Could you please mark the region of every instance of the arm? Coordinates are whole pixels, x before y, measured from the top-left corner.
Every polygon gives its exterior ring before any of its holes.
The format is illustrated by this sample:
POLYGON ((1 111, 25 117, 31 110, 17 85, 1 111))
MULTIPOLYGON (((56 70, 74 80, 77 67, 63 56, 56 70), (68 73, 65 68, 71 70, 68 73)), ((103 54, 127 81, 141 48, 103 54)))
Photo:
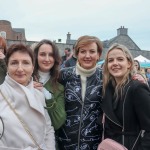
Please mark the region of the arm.
POLYGON ((58 87, 59 89, 52 94, 52 96, 53 94, 52 99, 48 100, 46 100, 46 105, 47 105, 46 109, 47 109, 51 119, 52 122, 52 126, 53 124, 55 130, 59 129, 64 123, 66 119, 65 105, 64 102, 65 104, 64 99, 64 87, 60 84, 58 82, 58 87))
POLYGON ((137 86, 133 94, 134 96, 134 108, 138 119, 142 130, 145 130, 144 137, 141 138, 141 145, 140 145, 142 149, 143 150, 149 150, 150 148, 150 141, 149 143, 150 139, 150 91, 148 87, 144 84, 139 84, 139 86, 137 86))

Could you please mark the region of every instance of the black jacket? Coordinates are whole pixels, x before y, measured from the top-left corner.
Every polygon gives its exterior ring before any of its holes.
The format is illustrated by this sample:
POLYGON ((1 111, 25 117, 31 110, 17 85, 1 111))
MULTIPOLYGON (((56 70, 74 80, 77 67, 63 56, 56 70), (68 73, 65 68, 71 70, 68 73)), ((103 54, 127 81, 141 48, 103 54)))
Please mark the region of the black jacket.
POLYGON ((73 56, 65 62, 65 67, 72 67, 76 65, 77 58, 76 58, 73 56))
POLYGON ((61 150, 97 150, 98 143, 100 143, 101 139, 102 130, 102 126, 98 125, 97 120, 100 114, 102 114, 101 107, 100 108, 101 98, 102 83, 101 79, 102 79, 101 71, 98 67, 96 71, 91 77, 87 77, 87 82, 85 98, 83 102, 81 92, 81 83, 80 76, 75 74, 75 67, 70 67, 68 68, 64 68, 61 72, 60 82, 64 85, 65 93, 65 107, 67 115, 67 118, 65 124, 61 129, 59 137, 59 145, 61 148, 61 150))
POLYGON ((136 145, 133 150, 150 150, 150 91, 147 85, 139 82, 140 81, 135 80, 131 80, 125 87, 124 91, 123 92, 123 96, 121 100, 120 98, 116 106, 113 102, 114 89, 111 84, 112 83, 108 84, 108 85, 106 89, 106 93, 102 101, 102 108, 105 114, 106 114, 105 123, 105 138, 111 138, 126 146, 129 150, 131 150, 141 130, 145 130, 144 136, 140 136, 136 145))

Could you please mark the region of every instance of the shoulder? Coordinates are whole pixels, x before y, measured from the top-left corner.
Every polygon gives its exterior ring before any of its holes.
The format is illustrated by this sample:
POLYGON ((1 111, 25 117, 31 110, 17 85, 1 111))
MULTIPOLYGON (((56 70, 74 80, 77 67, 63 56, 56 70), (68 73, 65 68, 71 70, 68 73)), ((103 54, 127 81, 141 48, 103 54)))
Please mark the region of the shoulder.
POLYGON ((71 67, 69 67, 61 69, 60 74, 61 75, 66 76, 64 77, 68 77, 74 74, 75 72, 75 66, 71 67))
POLYGON ((34 88, 34 95, 36 98, 37 99, 41 101, 44 106, 45 103, 45 98, 43 93, 39 90, 34 88))
POLYGON ((145 92, 146 92, 150 93, 150 89, 146 83, 143 83, 137 80, 131 80, 131 81, 127 87, 130 87, 131 91, 135 94, 137 94, 135 95, 141 94, 145 92))

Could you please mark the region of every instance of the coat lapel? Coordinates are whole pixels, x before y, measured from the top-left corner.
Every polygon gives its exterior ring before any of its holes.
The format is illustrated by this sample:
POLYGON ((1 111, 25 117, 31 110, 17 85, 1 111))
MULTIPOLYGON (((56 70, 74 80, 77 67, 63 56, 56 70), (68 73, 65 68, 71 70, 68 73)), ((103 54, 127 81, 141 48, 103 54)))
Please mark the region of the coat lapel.
POLYGON ((102 100, 102 109, 103 111, 109 119, 113 122, 116 122, 114 123, 122 127, 122 125, 115 114, 113 110, 113 103, 112 105, 114 91, 114 87, 110 84, 108 84, 108 85, 105 92, 106 93, 103 99, 102 100))

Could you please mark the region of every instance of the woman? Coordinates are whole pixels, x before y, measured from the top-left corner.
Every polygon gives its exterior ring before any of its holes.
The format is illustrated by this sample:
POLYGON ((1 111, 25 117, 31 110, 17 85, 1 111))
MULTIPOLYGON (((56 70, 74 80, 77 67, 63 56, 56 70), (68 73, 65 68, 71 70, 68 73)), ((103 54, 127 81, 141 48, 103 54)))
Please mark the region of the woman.
POLYGON ((0 83, 1 85, 4 81, 6 75, 7 69, 5 61, 6 49, 6 42, 4 38, 0 37, 0 83))
POLYGON ((148 84, 147 81, 146 75, 145 74, 145 70, 143 69, 141 70, 140 64, 138 60, 134 60, 134 64, 136 71, 137 74, 142 76, 147 84, 148 84))
POLYGON ((54 130, 51 125, 51 121, 46 110, 44 109, 45 105, 45 100, 43 94, 38 90, 34 89, 32 75, 34 67, 34 59, 33 55, 32 50, 25 46, 21 44, 13 44, 8 50, 6 57, 6 61, 8 72, 4 82, 0 87, 0 115, 3 121, 4 128, 3 129, 3 135, 0 140, 0 149, 3 150, 36 150, 40 149, 47 150, 55 150, 55 145, 54 130))
POLYGON ((134 61, 130 52, 125 46, 118 44, 113 44, 109 49, 106 56, 104 67, 103 91, 102 109, 105 115, 105 129, 104 138, 110 138, 122 144, 130 150, 150 150, 150 128, 149 130, 150 124, 150 91, 147 85, 131 78, 135 72, 134 61), (142 129, 145 131, 142 137, 141 135, 142 129))
POLYGON ((81 36, 77 41, 75 48, 75 53, 77 57, 77 62, 76 66, 72 67, 65 68, 61 70, 60 79, 60 83, 64 84, 65 92, 65 107, 67 114, 67 118, 65 123, 62 127, 59 136, 59 143, 62 150, 96 150, 98 144, 101 139, 100 137, 102 128, 98 125, 97 120, 99 115, 102 114, 100 105, 101 99, 102 81, 101 83, 102 76, 100 68, 96 65, 102 52, 102 44, 100 40, 96 37, 92 36, 81 36))
POLYGON ((56 132, 57 135, 57 133, 59 128, 64 124, 66 117, 66 115, 64 103, 64 88, 61 84, 57 82, 59 74, 59 70, 60 62, 61 62, 58 49, 54 43, 49 40, 41 40, 37 45, 34 50, 35 58, 36 59, 35 64, 34 71, 33 75, 36 82, 34 84, 35 87, 39 89, 44 93, 46 101, 47 106, 46 109, 47 109, 49 114, 52 121, 52 125, 53 125, 56 132))

